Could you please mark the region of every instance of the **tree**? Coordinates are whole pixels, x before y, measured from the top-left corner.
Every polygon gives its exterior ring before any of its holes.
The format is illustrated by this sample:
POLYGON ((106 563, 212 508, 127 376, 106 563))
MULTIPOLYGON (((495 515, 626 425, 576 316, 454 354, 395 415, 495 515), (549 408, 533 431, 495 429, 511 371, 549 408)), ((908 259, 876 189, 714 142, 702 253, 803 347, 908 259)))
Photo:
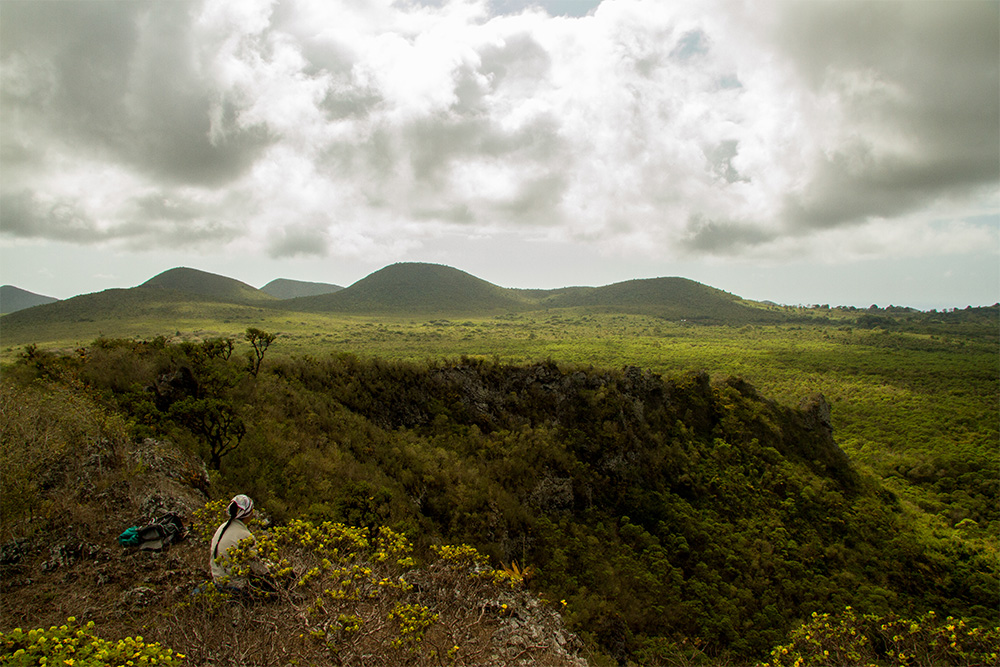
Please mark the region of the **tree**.
POLYGON ((186 398, 170 405, 170 413, 173 418, 194 434, 202 437, 209 447, 210 465, 217 470, 221 467, 221 458, 238 447, 246 433, 247 429, 235 406, 229 401, 217 398, 186 398))
POLYGON ((245 338, 252 346, 253 350, 248 353, 249 369, 250 373, 256 378, 265 353, 271 343, 277 338, 278 336, 253 327, 249 327, 245 334, 245 338))

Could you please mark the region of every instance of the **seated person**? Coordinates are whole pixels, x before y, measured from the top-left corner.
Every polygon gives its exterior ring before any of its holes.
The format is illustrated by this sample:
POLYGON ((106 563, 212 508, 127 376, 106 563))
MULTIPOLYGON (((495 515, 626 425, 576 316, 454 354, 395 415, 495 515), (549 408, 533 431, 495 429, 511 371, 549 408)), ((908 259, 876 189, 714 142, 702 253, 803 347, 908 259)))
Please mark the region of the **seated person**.
POLYGON ((252 516, 254 507, 253 502, 248 496, 241 494, 234 497, 227 507, 228 521, 218 527, 211 541, 209 563, 213 581, 227 588, 246 590, 251 587, 257 588, 274 589, 266 582, 267 570, 257 559, 249 563, 252 573, 251 577, 233 576, 231 566, 226 557, 230 549, 244 540, 254 541, 254 537, 245 524, 252 516))

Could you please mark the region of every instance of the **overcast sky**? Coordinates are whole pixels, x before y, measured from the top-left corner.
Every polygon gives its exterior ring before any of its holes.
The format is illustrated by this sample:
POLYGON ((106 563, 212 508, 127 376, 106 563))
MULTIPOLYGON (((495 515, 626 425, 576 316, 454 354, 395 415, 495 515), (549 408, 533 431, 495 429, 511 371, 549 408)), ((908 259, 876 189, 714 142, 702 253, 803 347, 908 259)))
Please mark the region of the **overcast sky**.
POLYGON ((232 0, 118 1, 0 0, 0 282, 57 298, 140 283, 165 270, 182 265, 233 277, 258 287, 278 277, 348 285, 389 263, 414 260, 448 264, 505 287, 553 288, 676 274, 752 299, 792 304, 901 305, 930 308, 993 304, 1000 295, 1000 3, 989 1, 551 0, 532 4, 517 0, 232 0))

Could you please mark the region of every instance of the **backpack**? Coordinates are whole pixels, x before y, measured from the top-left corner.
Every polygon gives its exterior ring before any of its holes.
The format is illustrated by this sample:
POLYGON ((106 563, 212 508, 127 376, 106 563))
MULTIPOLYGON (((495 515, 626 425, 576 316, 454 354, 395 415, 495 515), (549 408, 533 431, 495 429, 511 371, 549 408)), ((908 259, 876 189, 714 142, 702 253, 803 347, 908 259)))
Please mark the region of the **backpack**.
POLYGON ((118 538, 119 544, 125 547, 137 547, 141 550, 159 551, 173 543, 182 540, 185 535, 183 524, 179 516, 173 513, 168 513, 143 526, 132 526, 121 533, 118 538))

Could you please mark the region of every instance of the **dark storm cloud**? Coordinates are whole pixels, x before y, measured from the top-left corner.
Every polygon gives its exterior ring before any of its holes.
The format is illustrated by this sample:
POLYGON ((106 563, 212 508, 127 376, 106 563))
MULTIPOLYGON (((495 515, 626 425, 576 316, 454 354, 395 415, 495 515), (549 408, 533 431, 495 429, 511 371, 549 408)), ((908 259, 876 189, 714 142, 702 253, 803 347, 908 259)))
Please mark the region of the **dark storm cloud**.
MULTIPOLYGON (((227 134, 224 141, 210 141, 211 111, 217 98, 210 81, 205 78, 192 39, 192 4, 181 2, 110 2, 99 0, 81 2, 8 0, 3 3, 0 30, 0 52, 6 63, 23 70, 28 81, 21 91, 4 86, 4 113, 13 131, 4 131, 5 144, 27 134, 41 142, 59 138, 78 153, 121 161, 165 181, 220 185, 243 173, 269 139, 259 127, 227 134)), ((223 121, 232 126, 233 108, 223 110, 223 121)))
POLYGON ((814 165, 813 179, 805 191, 788 196, 787 220, 790 224, 823 227, 863 222, 867 217, 891 217, 912 211, 945 196, 954 196, 996 185, 1000 180, 1000 3, 974 2, 868 3, 815 2, 786 4, 776 31, 776 41, 791 57, 809 90, 815 94, 836 96, 845 118, 841 136, 814 165))
POLYGON ((328 253, 329 237, 323 230, 328 226, 325 222, 313 225, 309 225, 294 223, 273 230, 268 241, 268 253, 271 258, 293 257, 324 256, 328 253))
POLYGON ((108 239, 107 233, 99 229, 93 220, 72 201, 41 202, 32 192, 25 190, 20 192, 0 195, 0 206, 4 233, 16 238, 27 239, 56 238, 79 243, 93 243, 108 239))
POLYGON ((232 224, 206 215, 189 204, 170 200, 158 195, 141 197, 132 203, 135 215, 111 225, 96 219, 73 200, 44 201, 32 192, 26 190, 0 196, 0 209, 3 215, 3 231, 9 236, 22 239, 57 239, 64 242, 94 244, 112 240, 119 240, 134 248, 172 248, 195 247, 207 242, 220 243, 232 241, 240 233, 232 224))
POLYGON ((754 225, 729 221, 708 220, 700 216, 693 216, 689 223, 681 241, 685 249, 692 252, 708 254, 733 254, 747 248, 775 240, 775 234, 761 229, 754 225))

